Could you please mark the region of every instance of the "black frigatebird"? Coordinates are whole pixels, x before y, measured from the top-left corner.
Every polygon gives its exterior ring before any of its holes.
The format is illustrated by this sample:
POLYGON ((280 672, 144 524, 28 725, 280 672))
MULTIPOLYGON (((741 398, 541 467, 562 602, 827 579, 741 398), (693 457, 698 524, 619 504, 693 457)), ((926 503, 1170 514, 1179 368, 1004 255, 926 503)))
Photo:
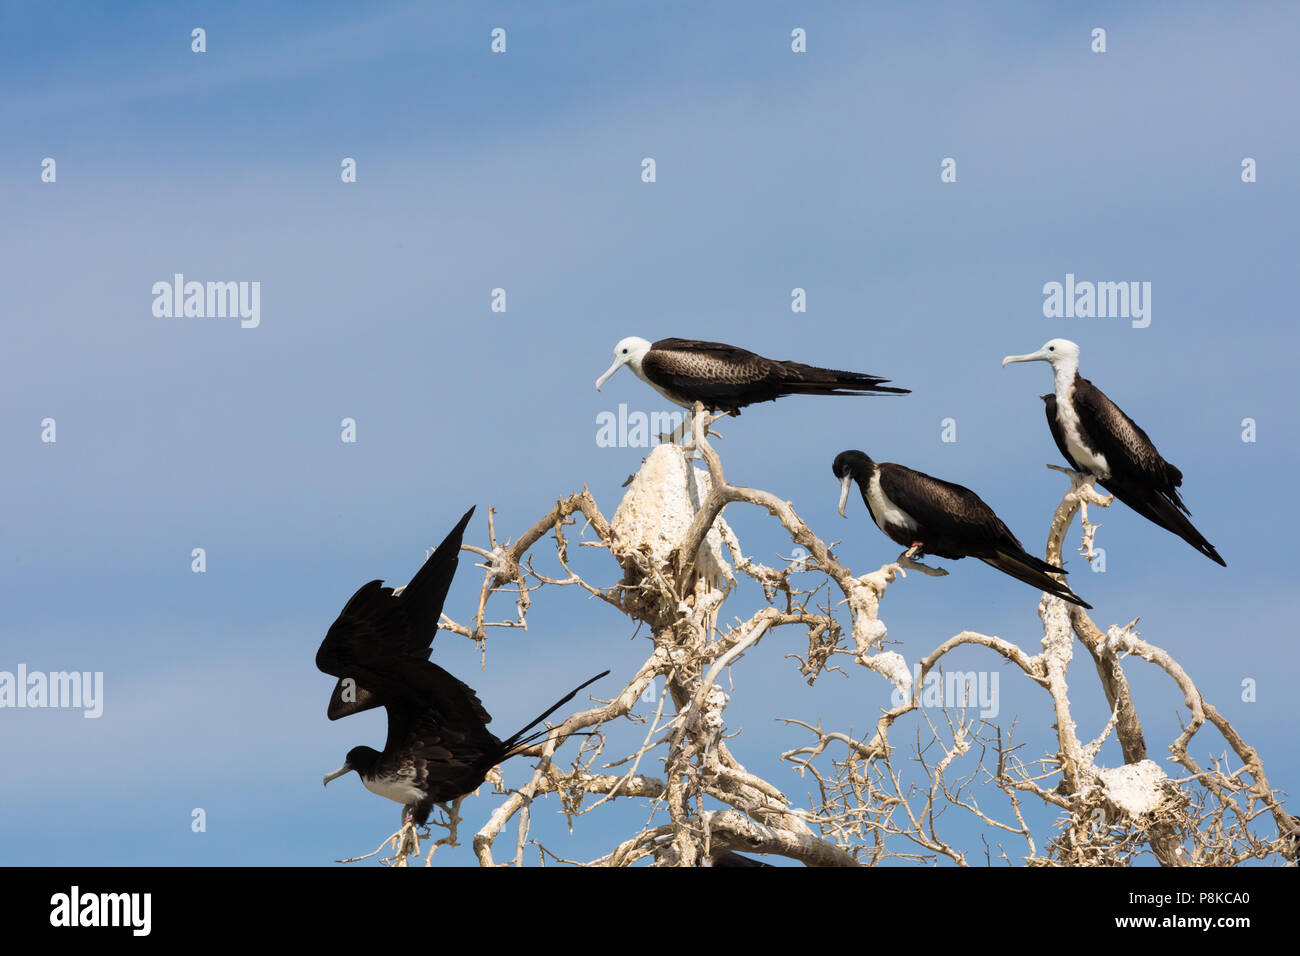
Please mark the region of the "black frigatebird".
POLYGON ((890 538, 908 549, 907 555, 917 558, 926 553, 949 559, 977 557, 993 567, 1024 582, 1084 608, 1092 608, 1063 583, 1050 576, 1067 572, 1027 553, 1017 538, 980 497, 969 489, 893 463, 877 463, 861 451, 843 451, 834 460, 833 473, 841 482, 839 512, 843 517, 851 483, 855 479, 874 522, 890 538))
POLYGON ((551 731, 530 731, 608 670, 576 688, 515 734, 501 741, 486 728, 491 719, 473 689, 427 659, 454 572, 463 532, 472 514, 472 507, 399 595, 375 579, 354 594, 327 633, 316 655, 318 669, 339 679, 326 712, 331 720, 378 706, 386 707, 389 731, 383 752, 361 745, 350 750, 342 767, 324 777, 324 784, 355 769, 366 788, 409 809, 412 822, 424 825, 434 804, 447 802, 476 789, 493 767, 539 741, 551 731))
POLYGON ((739 854, 729 850, 716 850, 711 853, 708 864, 713 867, 756 868, 761 867, 772 868, 772 864, 739 854))
POLYGON ((845 395, 907 394, 911 390, 883 385, 890 380, 860 373, 822 368, 789 361, 771 360, 740 348, 714 342, 672 338, 651 342, 638 337, 627 337, 614 346, 614 364, 595 382, 598 390, 623 364, 672 403, 691 410, 700 401, 707 409, 738 416, 743 406, 796 394, 845 395))
POLYGON ((1081 377, 1078 371, 1079 346, 1070 340, 1052 339, 1035 353, 1004 357, 1003 366, 1013 362, 1046 361, 1053 367, 1054 393, 1042 396, 1046 406, 1046 415, 1056 446, 1075 470, 1095 476, 1097 484, 1144 517, 1187 541, 1202 554, 1224 567, 1227 563, 1188 519, 1190 514, 1179 493, 1183 473, 1164 459, 1146 433, 1090 381, 1081 377))

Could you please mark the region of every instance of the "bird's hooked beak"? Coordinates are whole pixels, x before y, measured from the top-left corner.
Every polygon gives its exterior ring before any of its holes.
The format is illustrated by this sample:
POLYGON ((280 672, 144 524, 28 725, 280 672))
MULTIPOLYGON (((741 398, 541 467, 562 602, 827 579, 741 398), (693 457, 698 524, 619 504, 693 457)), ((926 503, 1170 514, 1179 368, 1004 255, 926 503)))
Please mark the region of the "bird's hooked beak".
POLYGON ((1049 356, 1043 348, 1036 352, 1023 355, 1010 355, 1005 357, 1002 361, 1002 368, 1011 363, 1035 361, 1037 360, 1050 361, 1049 356))
POLYGON ((353 769, 350 764, 345 762, 343 766, 337 770, 326 775, 323 781, 323 786, 327 786, 330 781, 344 775, 353 769))
POLYGON ((598 391, 606 381, 627 361, 626 357, 618 357, 607 371, 597 379, 595 385, 598 391))
POLYGON ((838 510, 841 517, 846 517, 846 505, 850 490, 852 480, 852 476, 846 474, 841 480, 841 492, 838 505, 838 510))

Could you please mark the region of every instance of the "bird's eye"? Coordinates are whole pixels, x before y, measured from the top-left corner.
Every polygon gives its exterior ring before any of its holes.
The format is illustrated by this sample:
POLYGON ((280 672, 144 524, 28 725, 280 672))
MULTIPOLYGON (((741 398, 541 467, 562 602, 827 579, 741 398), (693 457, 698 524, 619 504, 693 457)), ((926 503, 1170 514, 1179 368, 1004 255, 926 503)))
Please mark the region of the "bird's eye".
POLYGON ((1054 346, 1049 346, 1048 349, 1048 351, 1055 351, 1054 346))
POLYGON ((629 350, 626 348, 625 348, 622 350, 623 354, 628 354, 629 350))

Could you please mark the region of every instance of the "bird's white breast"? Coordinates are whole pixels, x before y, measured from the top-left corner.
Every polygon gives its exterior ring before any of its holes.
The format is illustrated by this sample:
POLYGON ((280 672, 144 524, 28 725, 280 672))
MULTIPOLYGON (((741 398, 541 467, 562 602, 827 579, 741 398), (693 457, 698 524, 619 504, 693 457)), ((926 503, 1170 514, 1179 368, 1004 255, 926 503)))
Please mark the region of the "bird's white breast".
POLYGON ((425 798, 425 794, 416 789, 408 777, 388 777, 362 778, 363 785, 372 792, 403 805, 408 806, 419 802, 425 798))
POLYGON ((868 481, 867 492, 869 507, 873 520, 885 533, 890 534, 887 526, 900 527, 915 531, 919 526, 915 520, 888 498, 881 487, 878 469, 868 481))
POLYGON ((1062 390, 1058 389, 1057 400, 1057 421, 1061 428, 1067 449, 1075 462, 1101 478, 1109 477, 1110 470, 1104 455, 1092 451, 1082 440, 1082 426, 1073 404, 1074 386, 1071 384, 1062 390))

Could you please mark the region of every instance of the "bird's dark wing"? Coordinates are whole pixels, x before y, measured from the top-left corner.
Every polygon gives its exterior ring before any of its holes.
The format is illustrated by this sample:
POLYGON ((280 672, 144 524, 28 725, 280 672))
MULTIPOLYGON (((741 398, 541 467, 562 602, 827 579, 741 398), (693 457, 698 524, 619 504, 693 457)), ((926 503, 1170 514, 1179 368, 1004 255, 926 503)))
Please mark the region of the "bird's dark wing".
POLYGON ((896 465, 884 464, 880 466, 880 488, 892 502, 921 524, 922 533, 931 536, 937 546, 926 540, 927 550, 945 557, 973 556, 1018 579, 1083 607, 1090 607, 1067 586, 1050 575, 1064 571, 1027 552, 1005 523, 972 490, 896 465))
POLYGON ((477 788, 488 770, 550 731, 528 732, 591 683, 610 672, 606 671, 577 687, 528 725, 503 742, 485 728, 491 718, 471 688, 432 662, 422 661, 403 670, 398 679, 385 684, 381 690, 388 714, 388 735, 383 758, 413 774, 417 784, 428 791, 432 802, 447 801, 477 788))
POLYGON ((897 464, 883 463, 879 465, 880 486, 886 496, 925 528, 933 529, 949 539, 985 543, 991 547, 1001 544, 1023 550, 1018 540, 1006 525, 976 493, 966 487, 939 479, 897 464))
POLYGON ((485 727, 492 719, 473 689, 431 661, 418 661, 404 666, 400 673, 379 674, 383 694, 388 699, 389 719, 387 750, 400 745, 414 732, 429 732, 432 727, 442 727, 471 736, 486 733, 485 727))
POLYGON ((773 363, 778 371, 782 394, 827 394, 840 395, 909 394, 911 390, 886 385, 889 379, 864 373, 819 367, 789 360, 773 363))
POLYGON ((463 532, 473 512, 471 507, 398 596, 379 580, 369 582, 354 594, 327 633, 316 655, 317 668, 338 678, 326 712, 332 720, 377 707, 382 702, 358 675, 360 669, 386 671, 403 661, 427 661, 445 598, 456 569, 463 532))
POLYGON ((885 379, 861 373, 822 368, 791 361, 775 361, 742 349, 716 342, 670 338, 657 341, 642 360, 642 372, 653 382, 661 387, 703 402, 711 408, 734 408, 791 394, 868 394, 884 392, 905 393, 909 390, 883 386, 885 379))
POLYGON ((1190 511, 1182 501, 1179 489, 1183 477, 1179 469, 1165 461, 1144 431, 1138 426, 1102 392, 1086 379, 1078 378, 1075 385, 1074 403, 1082 427, 1106 458, 1112 474, 1099 484, 1148 520, 1181 537, 1200 552, 1222 566, 1227 564, 1214 547, 1189 521, 1190 511))
POLYGON ((749 351, 720 343, 667 337, 654 343, 642 360, 642 372, 654 383, 671 391, 685 394, 714 407, 722 407, 758 386, 775 384, 778 380, 771 361, 749 351))
POLYGON ((377 648, 382 649, 387 643, 381 634, 393 627, 396 600, 392 596, 393 589, 382 586, 382 581, 377 579, 367 583, 357 590, 329 629, 317 652, 316 665, 322 672, 341 678, 352 675, 361 660, 373 657, 377 648))
POLYGON ((1090 609, 1093 607, 1077 595, 1065 584, 1050 576, 1053 573, 1066 573, 1022 550, 1017 552, 1007 549, 1000 549, 990 555, 980 557, 989 565, 1040 590, 1045 591, 1084 608, 1090 609))
POLYGON ((710 856, 710 865, 714 867, 743 867, 747 868, 760 867, 773 867, 771 864, 728 850, 714 850, 710 856))
MULTIPOLYGON (((441 616, 443 606, 457 567, 464 532, 476 508, 471 507, 422 566, 400 595, 403 612, 412 626, 405 633, 395 632, 390 636, 409 652, 424 652, 429 649, 441 616)), ((427 653, 421 653, 422 657, 427 658, 427 653)))
POLYGON ((388 733, 384 751, 385 758, 411 767, 417 784, 428 791, 434 803, 452 799, 477 787, 486 771, 503 757, 502 742, 485 727, 491 719, 473 689, 434 663, 420 660, 407 666, 399 677, 380 675, 381 690, 388 716, 388 733))
POLYGON ((1085 470, 1070 455, 1066 442, 1057 418, 1057 400, 1054 392, 1040 397, 1045 403, 1046 416, 1053 439, 1065 460, 1077 471, 1085 470))
POLYGON ((338 678, 327 707, 327 715, 332 721, 380 706, 384 699, 376 693, 382 682, 371 678, 377 668, 384 672, 396 662, 409 659, 403 653, 392 651, 388 633, 405 627, 403 616, 396 606, 401 600, 392 596, 393 589, 382 586, 382 582, 375 579, 359 589, 330 628, 317 653, 316 662, 318 669, 338 678))
POLYGON ((761 357, 747 350, 718 342, 670 337, 653 342, 650 350, 666 352, 680 351, 693 355, 731 363, 742 364, 752 359, 761 357))
POLYGON ((1148 435, 1099 389, 1086 379, 1077 376, 1074 387, 1073 403, 1082 428, 1097 448, 1105 457, 1113 477, 1123 481, 1138 480, 1165 495, 1183 512, 1187 513, 1177 490, 1183 480, 1181 472, 1163 459, 1148 435))

